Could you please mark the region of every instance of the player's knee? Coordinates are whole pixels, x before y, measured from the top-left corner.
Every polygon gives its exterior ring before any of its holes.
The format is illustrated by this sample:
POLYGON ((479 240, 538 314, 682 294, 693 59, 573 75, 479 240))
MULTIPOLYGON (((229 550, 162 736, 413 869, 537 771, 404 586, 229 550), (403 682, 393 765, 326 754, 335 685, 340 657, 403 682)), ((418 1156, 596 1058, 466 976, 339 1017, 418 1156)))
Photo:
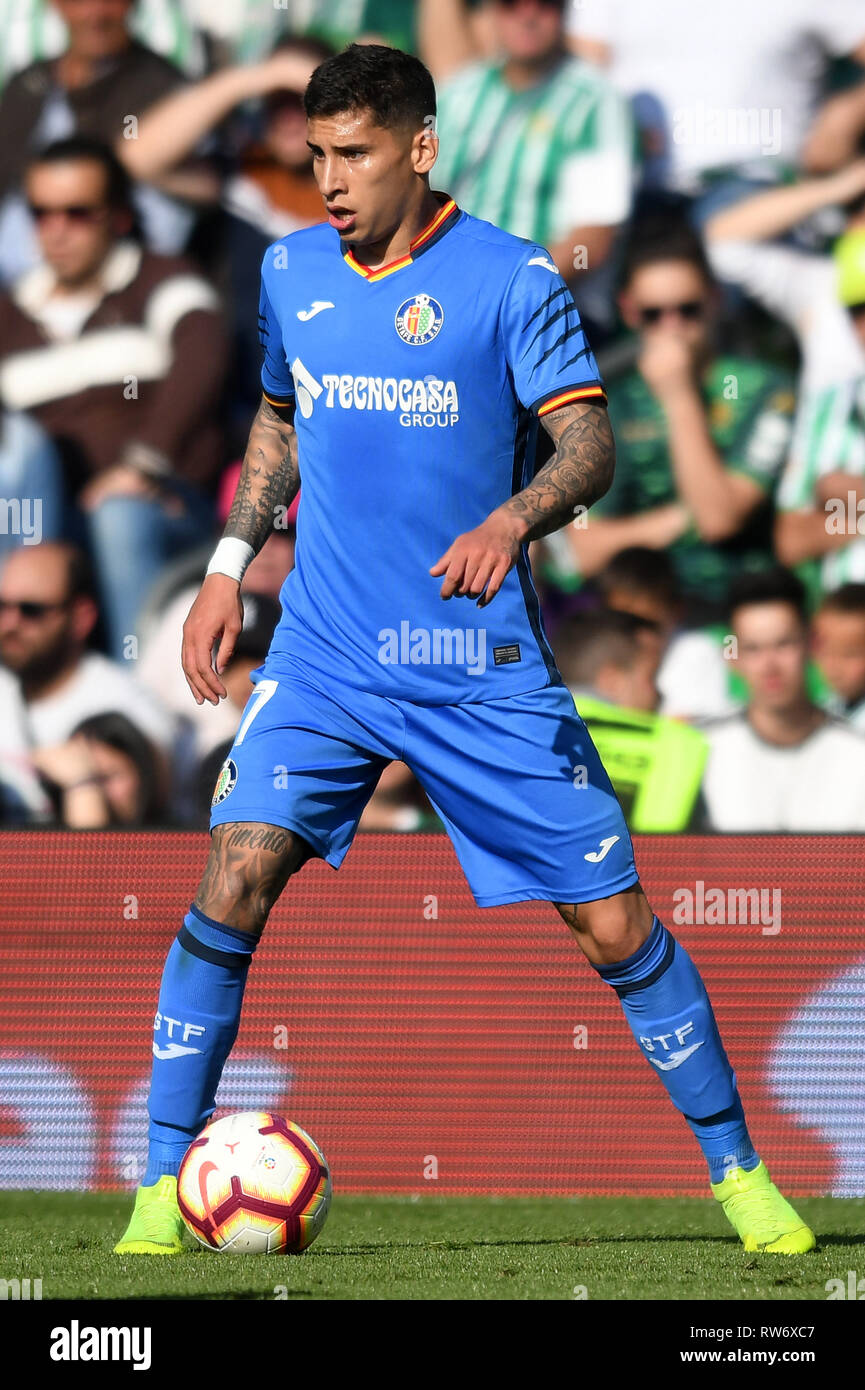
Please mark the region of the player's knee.
POLYGON ((640 885, 636 884, 631 888, 605 899, 573 905, 555 904, 563 919, 576 935, 582 946, 596 963, 611 963, 624 959, 638 949, 647 938, 651 930, 653 914, 640 885))
POLYGON ((312 853, 311 846, 288 830, 268 825, 230 824, 214 827, 208 860, 195 902, 202 912, 225 925, 258 935, 263 930, 270 912, 290 877, 300 869, 312 853))

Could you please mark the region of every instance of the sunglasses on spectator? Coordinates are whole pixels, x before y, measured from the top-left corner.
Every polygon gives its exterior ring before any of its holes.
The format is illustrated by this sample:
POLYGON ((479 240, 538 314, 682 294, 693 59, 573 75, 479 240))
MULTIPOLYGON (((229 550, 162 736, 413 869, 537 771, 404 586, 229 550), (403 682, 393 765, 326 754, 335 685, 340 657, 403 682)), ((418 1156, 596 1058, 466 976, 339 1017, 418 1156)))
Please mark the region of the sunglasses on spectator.
POLYGON ((53 216, 61 216, 71 222, 81 225, 95 222, 101 218, 105 211, 104 206, 98 205, 75 204, 63 206, 48 206, 31 203, 28 204, 30 214, 37 223, 44 221, 53 216))
POLYGON ((52 602, 30 601, 25 600, 21 601, 9 600, 0 598, 0 614, 12 609, 16 609, 21 618, 30 621, 38 621, 45 617, 50 611, 64 608, 68 606, 68 600, 52 602))
POLYGON ((686 301, 676 304, 660 306, 644 306, 639 311, 639 316, 642 323, 647 326, 656 324, 666 315, 671 315, 690 322, 698 321, 704 315, 704 305, 700 300, 686 301))

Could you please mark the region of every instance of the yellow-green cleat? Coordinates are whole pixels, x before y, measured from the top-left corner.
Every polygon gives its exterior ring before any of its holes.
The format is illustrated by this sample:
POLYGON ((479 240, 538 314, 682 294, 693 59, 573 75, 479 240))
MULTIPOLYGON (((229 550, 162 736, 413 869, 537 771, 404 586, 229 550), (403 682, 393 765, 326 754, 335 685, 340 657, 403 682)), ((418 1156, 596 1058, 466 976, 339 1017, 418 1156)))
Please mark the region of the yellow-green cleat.
POLYGON ((177 1178, 170 1175, 164 1175, 152 1186, 138 1186, 133 1213, 124 1235, 114 1248, 114 1254, 175 1255, 183 1250, 182 1236, 184 1224, 177 1205, 177 1178))
POLYGON ((740 1167, 733 1168, 719 1184, 711 1184, 714 1196, 721 1202, 725 1213, 741 1239, 746 1251, 788 1254, 804 1254, 816 1247, 815 1235, 775 1186, 762 1160, 752 1171, 746 1171, 740 1167))

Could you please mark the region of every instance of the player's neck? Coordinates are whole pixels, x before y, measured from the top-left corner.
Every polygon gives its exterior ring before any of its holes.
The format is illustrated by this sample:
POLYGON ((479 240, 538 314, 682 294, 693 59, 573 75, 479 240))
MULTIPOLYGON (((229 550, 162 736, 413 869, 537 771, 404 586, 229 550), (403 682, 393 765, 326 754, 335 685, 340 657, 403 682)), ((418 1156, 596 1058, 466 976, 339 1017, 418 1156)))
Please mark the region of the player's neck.
POLYGON ((437 214, 440 204, 433 191, 426 186, 418 197, 415 205, 408 209, 400 224, 386 237, 375 243, 364 244, 356 243, 352 245, 352 251, 356 260, 373 271, 409 254, 412 243, 437 214))

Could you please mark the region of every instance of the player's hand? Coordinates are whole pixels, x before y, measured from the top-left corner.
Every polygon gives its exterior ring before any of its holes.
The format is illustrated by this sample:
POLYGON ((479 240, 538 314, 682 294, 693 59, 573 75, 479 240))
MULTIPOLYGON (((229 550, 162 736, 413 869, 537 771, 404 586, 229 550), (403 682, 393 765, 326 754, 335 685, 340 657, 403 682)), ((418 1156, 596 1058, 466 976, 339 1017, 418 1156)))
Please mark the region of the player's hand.
POLYGON ((199 706, 206 700, 215 706, 227 693, 219 677, 232 655, 237 637, 242 628, 243 610, 239 583, 226 575, 215 573, 207 576, 184 624, 181 659, 185 678, 199 706), (212 657, 213 646, 219 640, 215 669, 212 657))
POLYGON ((525 527, 517 517, 500 507, 478 527, 459 536, 430 570, 432 577, 445 576, 440 592, 441 599, 449 599, 455 595, 476 599, 479 607, 486 607, 499 591, 506 576, 518 558, 525 533, 525 527))

